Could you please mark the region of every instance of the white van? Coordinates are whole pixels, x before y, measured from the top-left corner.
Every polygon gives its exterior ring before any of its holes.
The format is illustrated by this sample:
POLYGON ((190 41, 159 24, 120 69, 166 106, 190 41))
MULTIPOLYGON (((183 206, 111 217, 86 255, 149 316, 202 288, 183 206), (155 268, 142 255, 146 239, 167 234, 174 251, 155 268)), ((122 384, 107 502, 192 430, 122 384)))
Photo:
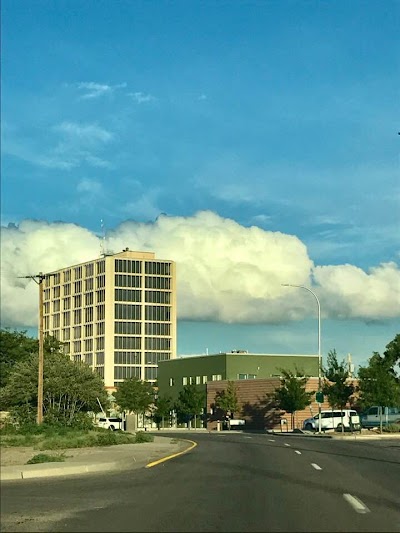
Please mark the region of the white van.
MULTIPOLYGON (((337 429, 341 429, 342 425, 347 429, 360 430, 360 420, 359 416, 355 410, 343 409, 345 410, 337 410, 327 410, 321 411, 321 430, 337 429)), ((313 417, 305 420, 303 424, 303 429, 309 431, 317 431, 319 428, 319 413, 313 417)))

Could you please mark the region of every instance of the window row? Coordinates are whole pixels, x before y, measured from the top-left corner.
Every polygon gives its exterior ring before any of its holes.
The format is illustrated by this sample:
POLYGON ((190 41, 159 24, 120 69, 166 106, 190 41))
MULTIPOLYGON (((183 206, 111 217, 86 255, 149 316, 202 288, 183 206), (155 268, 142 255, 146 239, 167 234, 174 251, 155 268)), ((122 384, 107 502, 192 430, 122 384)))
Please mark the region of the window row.
POLYGON ((134 320, 141 320, 141 305, 119 304, 115 304, 115 319, 134 320))
MULTIPOLYGON (((202 384, 206 384, 208 380, 208 376, 206 375, 202 375, 204 376, 187 377, 183 377, 182 379, 182 383, 184 386, 190 384, 190 385, 195 384, 197 385, 202 384)), ((170 378, 169 383, 170 386, 172 386, 176 383, 174 378, 170 378)))
POLYGON ((146 335, 155 336, 170 336, 171 328, 171 324, 169 323, 151 323, 146 322, 145 325, 145 333, 146 335))
POLYGON ((170 350, 171 343, 171 339, 166 337, 145 337, 145 349, 148 350, 170 350))
POLYGON ((145 306, 145 321, 160 321, 169 322, 171 319, 171 312, 170 307, 152 306, 145 306))
POLYGON ((115 336, 114 339, 114 349, 136 350, 140 350, 141 348, 141 337, 129 337, 115 336))
POLYGON ((129 364, 140 365, 141 363, 141 352, 129 351, 115 351, 114 354, 114 364, 129 364))
POLYGON ((167 275, 171 275, 171 263, 167 262, 150 261, 146 261, 145 264, 145 274, 155 275, 159 275, 163 276, 167 275))
POLYGON ((142 298, 141 291, 137 289, 115 289, 115 301, 141 302, 142 298))
POLYGON ((117 334, 138 335, 142 334, 141 333, 141 322, 117 322, 117 320, 114 324, 114 332, 117 334))
POLYGON ((116 259, 115 262, 115 272, 136 273, 140 274, 141 272, 141 261, 135 260, 116 259))
POLYGON ((170 353, 166 352, 145 352, 145 364, 157 364, 161 361, 170 360, 170 353))
POLYGON ((128 379, 134 377, 141 379, 141 367, 135 366, 114 366, 114 379, 128 379))
POLYGON ((129 287, 140 288, 141 286, 141 276, 135 275, 134 275, 115 274, 115 286, 118 287, 129 287))

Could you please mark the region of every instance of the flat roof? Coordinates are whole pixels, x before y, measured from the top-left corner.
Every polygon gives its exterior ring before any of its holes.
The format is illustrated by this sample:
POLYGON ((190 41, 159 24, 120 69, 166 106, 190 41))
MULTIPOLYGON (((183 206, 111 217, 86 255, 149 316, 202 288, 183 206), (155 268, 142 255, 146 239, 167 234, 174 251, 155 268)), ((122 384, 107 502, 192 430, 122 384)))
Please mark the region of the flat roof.
POLYGON ((268 357, 303 357, 318 358, 317 354, 276 354, 262 353, 242 352, 238 353, 236 352, 221 352, 214 354, 190 355, 178 355, 175 359, 171 359, 166 361, 161 361, 158 363, 169 363, 174 361, 185 360, 200 358, 208 358, 223 355, 239 357, 247 356, 268 357))

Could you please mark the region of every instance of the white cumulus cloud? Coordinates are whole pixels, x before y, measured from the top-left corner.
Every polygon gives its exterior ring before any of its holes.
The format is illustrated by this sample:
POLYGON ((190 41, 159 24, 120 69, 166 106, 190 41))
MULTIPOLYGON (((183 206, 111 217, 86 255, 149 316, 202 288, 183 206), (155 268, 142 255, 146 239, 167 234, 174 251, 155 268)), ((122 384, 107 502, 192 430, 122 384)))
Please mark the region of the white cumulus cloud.
MULTIPOLYGON (((256 323, 277 323, 316 315, 315 304, 306 290, 280 286, 285 283, 312 287, 320 299, 323 316, 347 319, 358 318, 369 320, 400 316, 400 273, 398 265, 391 263, 378 265, 366 272, 353 265, 315 266, 308 254, 306 246, 295 236, 261 229, 257 227, 244 227, 232 220, 223 218, 207 210, 188 217, 172 217, 161 215, 153 223, 125 222, 107 234, 106 249, 118 252, 127 246, 132 250, 154 251, 157 258, 175 260, 177 265, 178 299, 178 317, 184 319, 256 323), (316 285, 310 285, 313 278, 316 285)), ((100 238, 85 228, 70 224, 25 220, 16 227, 2 227, 2 314, 2 326, 34 327, 37 322, 37 287, 33 282, 17 277, 41 272, 47 272, 100 257, 100 238)), ((81 182, 81 188, 86 189, 93 187, 93 183, 81 182)))

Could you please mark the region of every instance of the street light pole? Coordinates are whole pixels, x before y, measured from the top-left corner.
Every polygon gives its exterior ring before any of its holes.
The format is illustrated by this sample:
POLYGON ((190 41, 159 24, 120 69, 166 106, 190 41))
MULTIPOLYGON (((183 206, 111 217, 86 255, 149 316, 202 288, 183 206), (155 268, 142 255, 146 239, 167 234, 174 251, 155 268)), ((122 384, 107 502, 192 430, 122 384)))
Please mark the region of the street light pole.
MULTIPOLYGON (((321 393, 321 376, 322 372, 321 355, 321 316, 320 303, 318 298, 316 294, 312 290, 307 287, 301 285, 287 284, 282 284, 282 286, 288 287, 292 287, 301 288, 311 293, 314 297, 317 303, 318 313, 318 392, 321 393)), ((321 433, 321 402, 318 402, 319 421, 318 424, 318 433, 321 433)))

